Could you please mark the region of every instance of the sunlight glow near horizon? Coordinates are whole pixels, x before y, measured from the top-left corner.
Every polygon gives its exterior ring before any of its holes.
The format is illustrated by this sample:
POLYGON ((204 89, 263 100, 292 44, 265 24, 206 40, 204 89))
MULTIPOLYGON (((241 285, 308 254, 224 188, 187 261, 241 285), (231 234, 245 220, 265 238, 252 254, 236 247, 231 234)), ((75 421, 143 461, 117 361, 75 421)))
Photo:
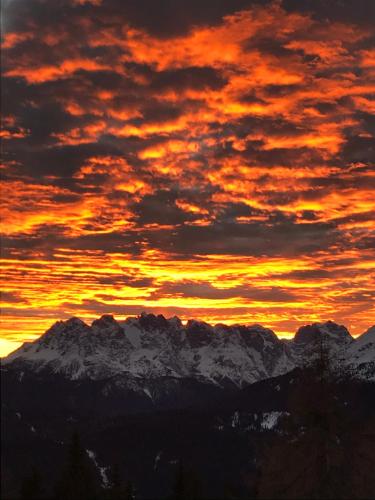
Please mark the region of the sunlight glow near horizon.
POLYGON ((2 229, 3 234, 1 355, 5 354, 25 340, 38 337, 56 320, 76 316, 91 320, 106 313, 123 318, 143 311, 216 323, 262 324, 281 336, 292 336, 300 326, 330 319, 345 325, 354 336, 362 333, 375 322, 374 293, 374 134, 375 50, 372 42, 373 28, 366 20, 344 12, 310 12, 279 0, 222 10, 221 1, 208 14, 203 7, 181 17, 162 13, 150 23, 150 13, 140 7, 136 17, 127 2, 63 1, 62 14, 52 2, 47 13, 40 0, 20 0, 3 4, 7 21, 2 42, 4 96, 3 100, 2 229))

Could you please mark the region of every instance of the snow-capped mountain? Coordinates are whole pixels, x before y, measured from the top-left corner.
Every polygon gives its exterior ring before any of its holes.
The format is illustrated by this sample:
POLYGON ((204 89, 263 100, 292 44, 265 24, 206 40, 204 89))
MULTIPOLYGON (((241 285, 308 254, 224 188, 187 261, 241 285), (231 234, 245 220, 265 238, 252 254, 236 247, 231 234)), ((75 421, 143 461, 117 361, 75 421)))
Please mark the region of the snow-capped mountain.
POLYGON ((324 323, 316 323, 299 328, 294 338, 295 349, 304 349, 308 345, 313 345, 323 339, 329 343, 330 347, 340 351, 342 348, 346 348, 355 341, 345 326, 337 324, 331 321, 328 321, 324 323))
POLYGON ((375 380, 375 326, 372 326, 354 342, 349 347, 347 351, 347 361, 352 372, 359 377, 370 380, 375 380))
MULTIPOLYGON (((279 434, 282 423, 300 400, 300 394, 316 386, 313 371, 300 368, 322 349, 336 352, 334 358, 343 360, 360 380, 338 377, 335 398, 350 416, 354 414, 353 428, 366 427, 375 410, 375 383, 375 327, 356 339, 352 338, 346 328, 331 322, 317 323, 300 328, 293 340, 281 340, 270 330, 261 326, 213 325, 194 320, 184 324, 178 319, 144 314, 118 322, 108 314, 88 325, 76 318, 58 322, 36 341, 25 344, 2 361, 1 386, 2 438, 2 458, 18 481, 18 472, 41 460, 47 478, 54 474, 55 467, 66 454, 66 440, 69 432, 78 430, 83 436, 87 452, 105 483, 107 467, 124 460, 124 474, 130 470, 141 486, 145 485, 142 498, 156 497, 155 490, 163 498, 171 495, 165 489, 165 477, 172 477, 171 471, 183 456, 190 465, 193 456, 198 470, 205 464, 215 486, 219 477, 228 478, 228 471, 243 471, 251 456, 251 463, 256 465, 258 444, 269 439, 270 433, 279 434), (154 482, 160 472, 160 484, 154 482)), ((221 498, 223 488, 221 484, 212 494, 212 498, 221 498)))
POLYGON ((316 323, 300 327, 297 332, 290 346, 290 350, 296 365, 300 366, 309 362, 314 356, 316 357, 321 349, 325 349, 329 351, 327 354, 336 358, 337 362, 347 359, 347 349, 356 342, 345 326, 337 324, 331 321, 323 323, 316 323))
POLYGON ((131 317, 119 323, 112 316, 104 315, 90 326, 77 318, 57 322, 47 332, 34 342, 26 343, 3 360, 2 364, 28 369, 38 372, 47 369, 73 380, 89 379, 102 380, 113 378, 117 380, 153 380, 165 377, 176 379, 192 379, 220 386, 241 387, 265 379, 283 374, 304 363, 312 356, 320 338, 331 349, 335 351, 352 366, 361 367, 360 374, 373 377, 375 356, 375 328, 371 329, 357 340, 353 339, 346 328, 330 321, 323 323, 317 323, 300 328, 292 341, 280 340, 273 331, 258 325, 247 326, 239 325, 228 326, 220 324, 213 326, 201 321, 191 320, 185 325, 176 317, 168 319, 161 315, 143 314, 138 317, 131 317))
POLYGON ((129 318, 120 323, 111 316, 106 315, 94 321, 90 327, 77 318, 57 322, 47 332, 34 342, 25 344, 6 358, 3 363, 25 363, 37 371, 47 368, 73 379, 87 378, 96 379, 103 379, 117 375, 130 375, 150 379, 169 376, 170 377, 203 379, 218 384, 233 383, 238 386, 280 374, 292 369, 294 365, 286 344, 280 341, 272 331, 257 325, 248 327, 240 326, 230 327, 223 325, 212 326, 207 323, 191 320, 184 326, 178 318, 167 319, 160 315, 144 314, 136 318, 129 318))

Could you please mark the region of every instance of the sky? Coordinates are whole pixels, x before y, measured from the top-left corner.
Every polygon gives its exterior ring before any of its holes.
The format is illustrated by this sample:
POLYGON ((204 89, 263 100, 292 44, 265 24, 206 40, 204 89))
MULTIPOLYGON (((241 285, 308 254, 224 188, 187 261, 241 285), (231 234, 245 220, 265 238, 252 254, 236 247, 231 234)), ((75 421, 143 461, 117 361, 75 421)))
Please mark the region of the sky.
POLYGON ((279 336, 290 336, 303 324, 331 319, 347 326, 355 336, 374 324, 374 268, 375 53, 374 0, 156 0, 4 0, 2 16, 2 237, 2 305, 0 355, 43 333, 56 320, 76 316, 89 321, 107 312, 119 319, 145 311, 188 319, 197 318, 213 323, 259 323, 272 328, 279 336))

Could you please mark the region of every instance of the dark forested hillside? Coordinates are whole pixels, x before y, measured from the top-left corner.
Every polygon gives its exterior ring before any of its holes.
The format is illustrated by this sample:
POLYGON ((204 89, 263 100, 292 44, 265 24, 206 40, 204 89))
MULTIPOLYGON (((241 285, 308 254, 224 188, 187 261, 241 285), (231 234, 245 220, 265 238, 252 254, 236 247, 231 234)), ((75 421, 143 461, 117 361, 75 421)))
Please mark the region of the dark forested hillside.
POLYGON ((194 399, 193 394, 199 394, 199 385, 190 393, 191 399, 179 400, 174 409, 169 403, 164 407, 159 403, 152 408, 135 407, 127 400, 129 411, 114 399, 110 411, 100 411, 100 405, 105 403, 105 399, 96 399, 96 406, 92 406, 93 397, 89 386, 74 384, 70 387, 52 378, 45 380, 23 377, 22 381, 9 371, 2 373, 3 394, 2 415, 2 485, 4 498, 20 498, 20 486, 37 470, 43 496, 53 498, 65 469, 73 434, 78 434, 90 472, 87 476, 99 498, 117 498, 113 477, 122 483, 121 496, 127 483, 137 498, 202 498, 273 498, 301 498, 325 498, 332 490, 332 498, 342 491, 342 498, 360 498, 361 484, 372 488, 366 473, 373 463, 375 388, 373 383, 343 378, 328 382, 310 368, 294 370, 285 375, 256 383, 236 392, 205 393, 203 384, 201 397, 194 399), (330 476, 337 479, 327 485, 328 490, 309 490, 328 469, 330 476), (347 477, 350 470, 350 491, 345 482, 337 481, 343 489, 337 489, 335 481, 340 477, 347 477), (192 488, 195 484, 194 497, 184 497, 179 488, 192 488), (326 471, 321 471, 324 456, 326 471), (294 485, 290 491, 289 482, 294 485))

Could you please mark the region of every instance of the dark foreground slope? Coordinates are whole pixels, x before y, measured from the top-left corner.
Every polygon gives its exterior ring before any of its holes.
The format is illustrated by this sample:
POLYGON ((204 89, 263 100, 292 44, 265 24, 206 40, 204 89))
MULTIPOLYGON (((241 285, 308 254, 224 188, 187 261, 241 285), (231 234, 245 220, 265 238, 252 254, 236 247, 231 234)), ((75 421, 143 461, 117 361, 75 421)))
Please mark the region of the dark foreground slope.
MULTIPOLYGON (((189 387, 189 397, 179 399, 177 405, 133 406, 116 406, 116 412, 100 411, 100 398, 95 400, 95 389, 80 384, 67 386, 66 382, 51 377, 46 385, 26 374, 19 380, 15 373, 3 372, 2 437, 2 478, 3 498, 15 498, 18 494, 20 482, 33 464, 40 471, 46 495, 51 494, 63 467, 72 433, 77 430, 84 447, 88 452, 103 487, 111 477, 111 472, 118 466, 120 474, 124 480, 131 479, 136 488, 139 498, 170 498, 181 462, 199 484, 200 498, 222 498, 230 494, 235 498, 248 498, 255 493, 259 479, 259 464, 264 458, 264 452, 275 437, 290 433, 287 422, 290 414, 296 411, 295 397, 313 376, 306 370, 297 369, 282 376, 255 383, 237 392, 220 390, 220 398, 216 392, 205 392, 206 388, 195 381, 194 391, 189 387)), ((346 434, 370 422, 375 413, 375 387, 373 383, 351 380, 335 383, 334 398, 345 413, 347 422, 346 434)))
MULTIPOLYGON (((77 318, 57 323, 36 341, 26 344, 3 360, 1 372, 2 452, 2 498, 17 498, 24 478, 34 467, 41 474, 45 498, 54 496, 55 488, 66 469, 68 456, 84 456, 90 467, 92 482, 98 492, 97 498, 112 500, 122 497, 110 490, 115 475, 134 484, 138 498, 316 498, 369 498, 375 492, 369 471, 375 468, 375 425, 375 328, 371 328, 358 339, 353 339, 345 327, 329 321, 301 327, 292 341, 282 341, 271 331, 259 326, 212 326, 195 320, 184 325, 176 318, 167 319, 162 316, 144 315, 121 322, 105 315, 88 326, 77 318), (78 435, 83 449, 71 450, 72 434, 78 435)), ((93 492, 89 494, 61 494, 56 500, 93 500, 93 492)))

